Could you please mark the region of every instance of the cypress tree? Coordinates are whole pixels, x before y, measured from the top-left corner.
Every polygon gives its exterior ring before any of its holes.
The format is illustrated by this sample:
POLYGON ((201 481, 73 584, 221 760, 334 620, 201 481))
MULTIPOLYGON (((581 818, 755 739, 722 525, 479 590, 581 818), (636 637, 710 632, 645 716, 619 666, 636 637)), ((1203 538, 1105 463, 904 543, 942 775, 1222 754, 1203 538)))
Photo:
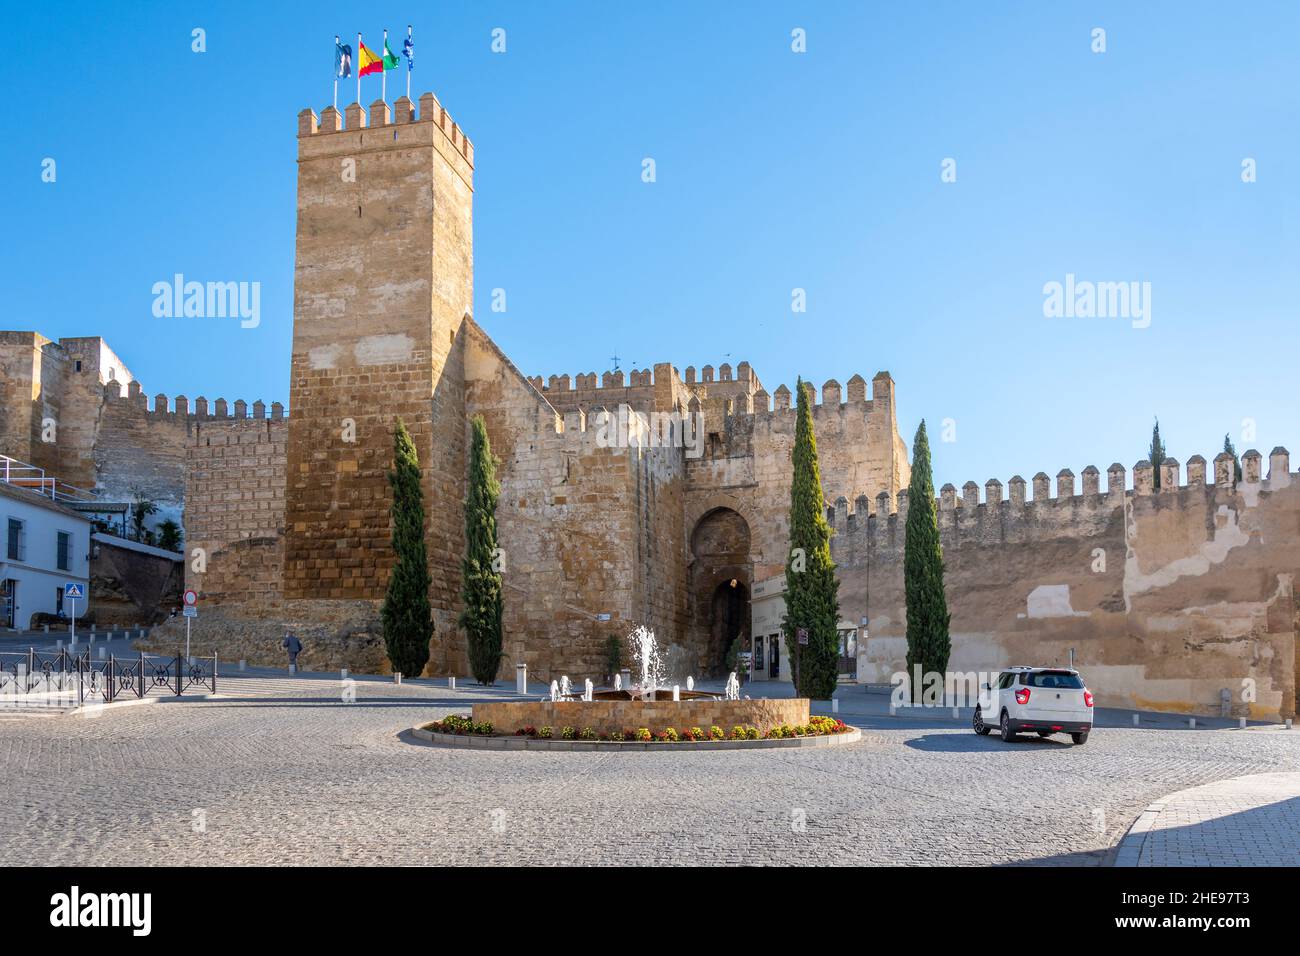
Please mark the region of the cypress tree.
POLYGON ((1235 451, 1235 447, 1227 433, 1225 433, 1224 440, 1223 451, 1232 455, 1234 466, 1234 474, 1236 482, 1240 482, 1242 478, 1242 473, 1239 459, 1235 451))
MULTIPOLYGON (((907 671, 911 681, 919 663, 923 677, 930 672, 946 673, 951 648, 949 629, 950 616, 947 606, 944 586, 942 550, 936 517, 930 453, 925 423, 923 419, 915 435, 905 532, 905 553, 904 557, 907 654, 907 671)), ((921 701, 921 682, 913 682, 913 701, 921 701)))
POLYGON ((416 449, 405 424, 399 418, 394 431, 394 465, 388 476, 392 494, 392 545, 396 560, 391 572, 381 614, 383 633, 389 659, 394 671, 413 677, 418 676, 428 661, 433 626, 429 592, 431 583, 424 537, 424 511, 421 478, 416 449))
POLYGON ((826 519, 808 388, 800 379, 797 384, 797 424, 792 456, 793 470, 791 488, 790 529, 790 549, 786 569, 786 607, 783 625, 789 663, 798 666, 796 694, 817 699, 829 699, 836 689, 838 653, 838 586, 829 546, 831 530, 826 519), (808 644, 798 645, 799 628, 807 629, 808 644))
POLYGON ((475 416, 471 422, 472 434, 468 493, 465 505, 466 554, 464 558, 462 595, 464 608, 458 622, 467 634, 468 652, 472 673, 480 684, 494 684, 502 655, 502 625, 503 605, 502 576, 496 565, 498 548, 496 510, 500 489, 495 474, 496 461, 492 454, 483 416, 475 416))
POLYGON ((1154 481, 1154 489, 1159 490, 1161 486, 1161 466, 1166 457, 1166 448, 1160 436, 1158 419, 1155 420, 1149 452, 1149 459, 1153 467, 1154 481))

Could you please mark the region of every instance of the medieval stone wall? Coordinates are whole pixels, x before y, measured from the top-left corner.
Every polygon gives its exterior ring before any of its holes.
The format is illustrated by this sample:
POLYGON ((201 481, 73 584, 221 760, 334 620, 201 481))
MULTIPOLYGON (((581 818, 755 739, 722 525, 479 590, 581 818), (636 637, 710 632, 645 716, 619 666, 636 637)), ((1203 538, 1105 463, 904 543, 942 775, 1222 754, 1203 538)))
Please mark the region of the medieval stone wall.
MULTIPOLYGON (((1125 490, 1125 469, 1112 464, 1105 492, 1094 467, 1084 471, 1082 494, 1077 494, 1072 472, 1060 472, 1054 498, 1046 474, 1036 475, 1030 499, 1023 479, 1013 478, 1005 501, 1000 481, 988 481, 983 502, 975 483, 967 483, 961 496, 948 484, 936 502, 943 546, 953 648, 950 671, 987 671, 1013 664, 1066 664, 1071 650, 1101 705, 1218 714, 1222 689, 1229 690, 1234 714, 1274 718, 1295 713, 1296 614, 1291 585, 1300 563, 1300 491, 1284 449, 1274 450, 1267 479, 1261 479, 1261 456, 1255 451, 1242 456, 1243 482, 1235 483, 1230 456, 1219 456, 1213 483, 1206 482, 1206 462, 1198 455, 1188 462, 1187 485, 1179 485, 1179 463, 1166 461, 1160 492, 1154 492, 1150 463, 1138 463, 1132 490, 1125 490)), ((832 511, 832 553, 839 567, 842 617, 869 616, 869 636, 864 653, 868 679, 883 682, 907 668, 902 563, 908 497, 902 492, 895 512, 883 495, 867 519, 863 502, 850 514, 845 501, 832 511)))

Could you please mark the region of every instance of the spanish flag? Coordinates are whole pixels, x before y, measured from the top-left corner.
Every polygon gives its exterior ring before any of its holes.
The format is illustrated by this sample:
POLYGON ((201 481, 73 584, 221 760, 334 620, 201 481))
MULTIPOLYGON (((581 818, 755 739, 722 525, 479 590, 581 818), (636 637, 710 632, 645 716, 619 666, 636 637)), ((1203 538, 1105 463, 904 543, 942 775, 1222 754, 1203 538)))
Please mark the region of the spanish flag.
POLYGON ((382 73, 384 69, 383 59, 372 52, 363 43, 359 43, 359 76, 365 76, 378 72, 382 73))

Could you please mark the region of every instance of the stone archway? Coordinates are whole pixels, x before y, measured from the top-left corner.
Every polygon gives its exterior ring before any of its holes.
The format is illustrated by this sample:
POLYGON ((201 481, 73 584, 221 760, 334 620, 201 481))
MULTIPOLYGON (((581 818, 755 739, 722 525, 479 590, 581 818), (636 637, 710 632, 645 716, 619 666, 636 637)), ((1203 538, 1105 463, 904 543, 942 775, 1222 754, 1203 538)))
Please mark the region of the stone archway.
POLYGON ((702 673, 716 675, 722 673, 728 648, 736 637, 747 639, 750 633, 750 595, 752 588, 751 534, 749 524, 739 512, 727 507, 717 507, 706 512, 696 522, 690 534, 692 615, 690 630, 692 650, 702 673))

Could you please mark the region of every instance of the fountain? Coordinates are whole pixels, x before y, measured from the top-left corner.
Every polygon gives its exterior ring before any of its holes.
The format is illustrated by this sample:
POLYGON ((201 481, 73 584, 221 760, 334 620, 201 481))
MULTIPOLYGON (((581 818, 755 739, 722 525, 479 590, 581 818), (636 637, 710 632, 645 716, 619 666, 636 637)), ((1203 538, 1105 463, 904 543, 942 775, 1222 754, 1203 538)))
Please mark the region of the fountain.
POLYGON ((725 699, 730 701, 739 700, 739 684, 736 672, 732 671, 727 682, 725 690, 725 699))
POLYGON ((591 678, 582 678, 582 687, 577 694, 567 674, 551 682, 549 699, 474 704, 474 720, 489 723, 511 734, 524 727, 568 727, 613 735, 641 727, 656 732, 665 729, 747 726, 765 732, 775 726, 808 724, 809 701, 803 698, 750 700, 741 698, 738 674, 731 671, 724 691, 696 690, 694 677, 686 673, 698 660, 684 648, 661 648, 652 629, 639 625, 625 638, 631 649, 630 677, 614 673, 612 688, 597 689, 591 678))

